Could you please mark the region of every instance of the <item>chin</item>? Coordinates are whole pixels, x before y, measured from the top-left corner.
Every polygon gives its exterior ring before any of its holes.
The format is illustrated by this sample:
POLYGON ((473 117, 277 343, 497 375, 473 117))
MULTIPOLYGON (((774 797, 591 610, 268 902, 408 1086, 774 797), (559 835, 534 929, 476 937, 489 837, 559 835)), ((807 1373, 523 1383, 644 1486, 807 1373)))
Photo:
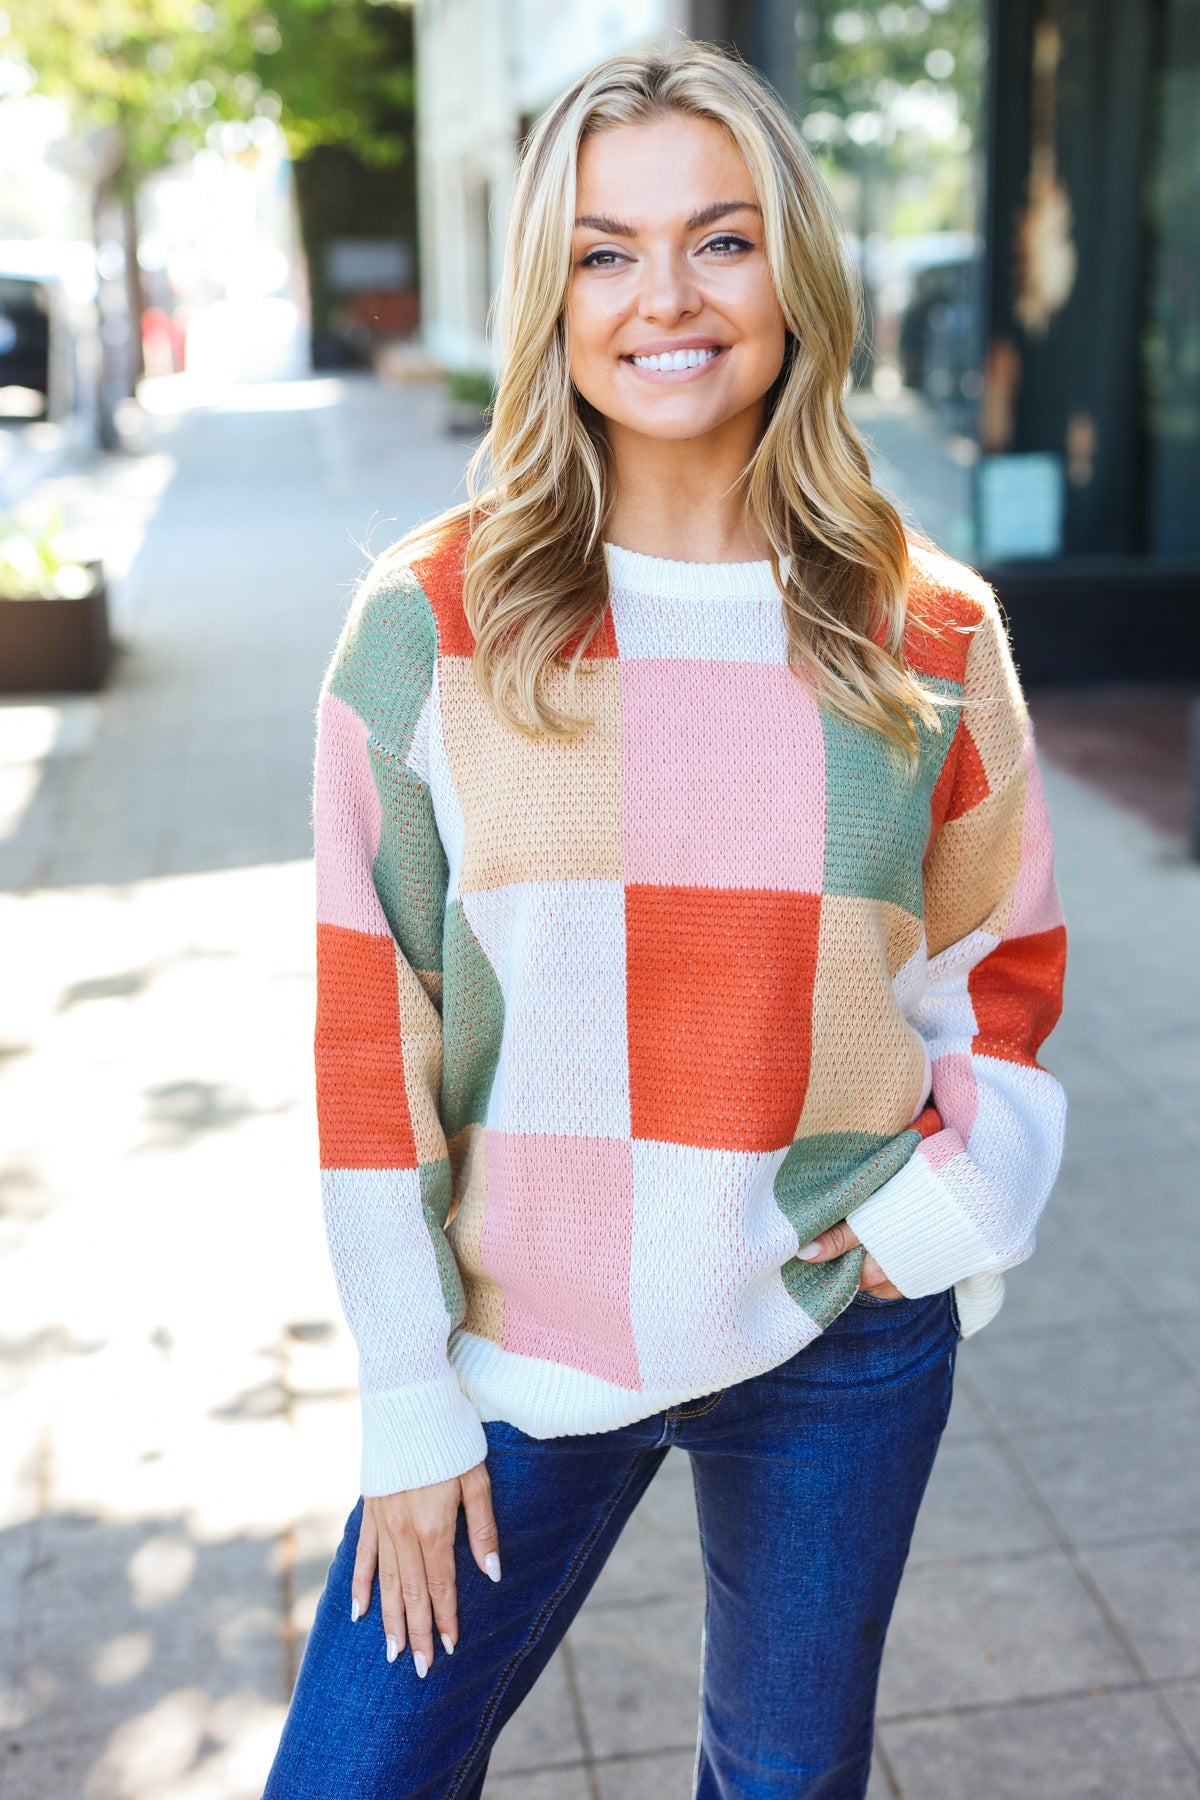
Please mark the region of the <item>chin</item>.
POLYGON ((615 409, 607 416, 627 430, 649 438, 665 441, 683 441, 703 436, 719 427, 736 414, 736 408, 732 411, 723 408, 718 412, 698 410, 690 414, 682 411, 672 416, 665 416, 662 408, 649 408, 643 413, 634 413, 624 409, 615 409))

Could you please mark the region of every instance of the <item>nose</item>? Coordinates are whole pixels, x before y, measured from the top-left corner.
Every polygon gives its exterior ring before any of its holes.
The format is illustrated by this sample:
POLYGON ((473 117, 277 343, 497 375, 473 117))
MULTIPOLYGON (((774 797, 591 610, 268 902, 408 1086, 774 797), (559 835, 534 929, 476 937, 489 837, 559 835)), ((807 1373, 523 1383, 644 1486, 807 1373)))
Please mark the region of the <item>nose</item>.
POLYGON ((670 325, 699 312, 702 302, 694 272, 686 255, 665 248, 646 259, 639 300, 639 315, 648 322, 670 325))

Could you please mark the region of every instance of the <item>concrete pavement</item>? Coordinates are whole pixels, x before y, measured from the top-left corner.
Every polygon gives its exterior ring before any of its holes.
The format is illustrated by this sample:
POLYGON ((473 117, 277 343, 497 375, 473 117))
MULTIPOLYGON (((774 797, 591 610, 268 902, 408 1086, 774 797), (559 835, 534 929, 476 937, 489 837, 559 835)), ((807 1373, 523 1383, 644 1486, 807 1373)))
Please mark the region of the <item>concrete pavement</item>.
MULTIPOLYGON (((108 692, 97 700, 0 711, 0 1118, 0 1800, 252 1800, 258 1793, 328 1557, 352 1499, 357 1457, 353 1361, 326 1264, 316 1191, 309 1046, 312 1002, 308 784, 314 695, 368 537, 376 549, 454 492, 466 447, 438 430, 437 394, 350 379, 242 388, 206 408, 176 412, 165 388, 139 455, 62 482, 67 503, 96 522, 121 573, 117 624, 128 643, 108 692)), ((1200 875, 1147 827, 1063 772, 1048 775, 1072 945, 1069 1008, 1049 1054, 1073 1098, 1068 1158, 1035 1261, 1014 1275, 1001 1319, 962 1350, 958 1394, 888 1644, 873 1800, 1199 1800, 1200 1776, 1200 1211, 1197 1207, 1200 875)), ((690 1785, 701 1596, 688 1464, 671 1455, 555 1662, 499 1745, 488 1800, 684 1800, 690 1785)))

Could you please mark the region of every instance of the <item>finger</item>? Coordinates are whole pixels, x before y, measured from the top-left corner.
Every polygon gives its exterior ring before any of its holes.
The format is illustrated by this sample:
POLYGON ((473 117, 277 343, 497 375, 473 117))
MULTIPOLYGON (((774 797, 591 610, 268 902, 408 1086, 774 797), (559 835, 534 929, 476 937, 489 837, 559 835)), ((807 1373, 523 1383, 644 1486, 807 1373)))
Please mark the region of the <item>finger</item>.
POLYGON ((498 1534, 492 1506, 490 1480, 484 1464, 480 1463, 461 1477, 462 1502, 470 1547, 477 1566, 495 1583, 501 1579, 498 1534))
POLYGON ((372 1587, 377 1564, 378 1532, 373 1509, 365 1502, 361 1519, 351 1587, 351 1618, 354 1623, 369 1611, 372 1587))
POLYGON ((836 1224, 797 1251, 800 1258, 807 1261, 827 1261, 842 1255, 861 1243, 846 1221, 836 1224))
POLYGON ((433 1659, 432 1612, 421 1545, 411 1518, 406 1516, 391 1529, 398 1562, 400 1590, 407 1632, 415 1669, 419 1677, 424 1678, 433 1659))
MULTIPOLYGON (((425 1523, 417 1516, 417 1527, 433 1624, 447 1654, 453 1654, 458 1635, 454 1541, 459 1499, 456 1494, 452 1511, 447 1515, 444 1503, 440 1513, 425 1523)), ((414 1652, 419 1645, 414 1632, 414 1652)))
POLYGON ((378 1574, 383 1625, 389 1662, 394 1662, 406 1644, 406 1627, 401 1585, 400 1569, 395 1547, 389 1531, 385 1530, 378 1534, 378 1574))
POLYGON ((864 1256, 860 1280, 860 1289, 868 1290, 879 1298, 896 1299, 904 1297, 900 1289, 892 1283, 876 1259, 868 1252, 864 1256))

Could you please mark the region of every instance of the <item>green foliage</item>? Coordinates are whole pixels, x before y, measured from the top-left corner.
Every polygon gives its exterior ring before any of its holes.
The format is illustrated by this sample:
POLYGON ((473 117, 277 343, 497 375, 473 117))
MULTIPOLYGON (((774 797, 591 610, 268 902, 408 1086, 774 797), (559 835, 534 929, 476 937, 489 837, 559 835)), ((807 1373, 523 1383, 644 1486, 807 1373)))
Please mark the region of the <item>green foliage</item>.
POLYGON ((907 230, 930 230, 961 222, 970 211, 966 157, 977 137, 982 102, 986 33, 981 0, 885 0, 852 6, 841 0, 809 0, 797 15, 804 130, 845 210, 859 215, 860 228, 898 229, 900 221, 880 205, 882 189, 903 212, 907 230), (867 188, 876 192, 873 204, 867 206, 867 188))
POLYGON ((403 157, 414 90, 410 57, 400 57, 395 4, 362 0, 7 0, 7 12, 0 16, 0 54, 22 59, 31 67, 39 90, 66 98, 77 130, 114 132, 119 149, 115 182, 129 192, 142 176, 202 143, 213 124, 261 115, 280 121, 293 156, 301 157, 320 144, 342 144, 372 165, 395 163, 403 157))
POLYGON ((24 509, 0 517, 0 600, 19 600, 35 598, 81 598, 92 589, 93 574, 73 551, 64 529, 62 507, 56 506, 34 513, 24 509))
POLYGON ((142 173, 163 165, 174 147, 199 144, 213 121, 250 115, 256 95, 247 81, 245 47, 254 0, 218 0, 218 5, 196 4, 196 0, 48 0, 10 0, 0 49, 8 56, 22 56, 32 70, 39 90, 67 100, 77 130, 115 132, 118 146, 117 182, 128 191, 142 173))
POLYGON ((410 18, 404 7, 367 0, 271 0, 269 11, 257 14, 252 38, 254 75, 264 88, 279 95, 282 108, 280 119, 292 158, 299 160, 319 146, 343 146, 369 167, 392 167, 404 159, 410 140, 415 97, 410 18))
POLYGON ((985 38, 979 0, 924 0, 924 4, 877 3, 848 6, 841 0, 809 0, 797 19, 806 114, 823 113, 836 122, 829 136, 846 154, 903 139, 914 112, 902 103, 913 96, 953 102, 969 130, 978 114, 981 97, 985 38))
POLYGON ((492 406, 495 395, 495 377, 489 369, 462 369, 450 371, 446 378, 446 387, 451 400, 458 405, 476 408, 482 413, 492 406))

